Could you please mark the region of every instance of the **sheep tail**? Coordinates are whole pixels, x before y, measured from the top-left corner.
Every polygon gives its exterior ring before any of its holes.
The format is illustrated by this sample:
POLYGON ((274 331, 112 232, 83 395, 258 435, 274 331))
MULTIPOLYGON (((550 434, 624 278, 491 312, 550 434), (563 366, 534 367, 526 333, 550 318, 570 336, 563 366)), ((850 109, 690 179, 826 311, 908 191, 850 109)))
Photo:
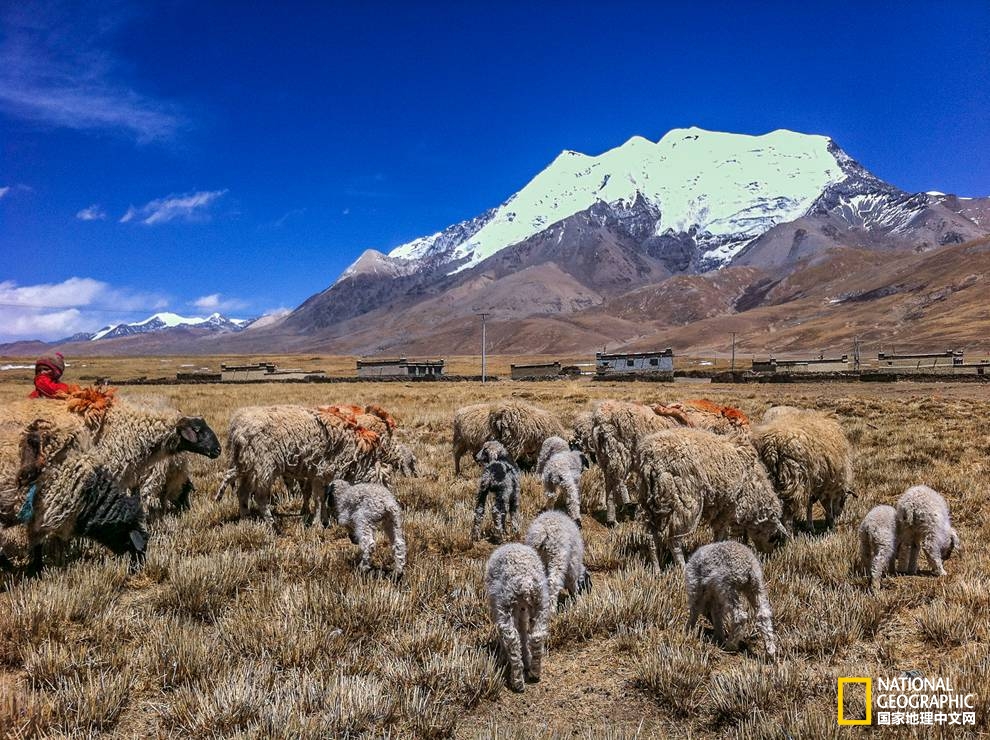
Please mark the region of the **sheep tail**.
POLYGON ((219 502, 222 498, 226 490, 231 483, 237 476, 237 468, 232 468, 227 470, 222 480, 215 496, 215 501, 219 502))

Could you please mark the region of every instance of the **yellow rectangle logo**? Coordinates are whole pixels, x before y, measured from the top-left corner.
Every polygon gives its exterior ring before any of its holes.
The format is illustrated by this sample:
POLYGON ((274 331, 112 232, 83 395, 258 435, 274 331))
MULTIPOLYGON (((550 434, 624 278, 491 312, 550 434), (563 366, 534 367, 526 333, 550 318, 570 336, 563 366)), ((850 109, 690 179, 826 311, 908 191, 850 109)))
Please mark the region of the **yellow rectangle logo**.
POLYGON ((872 679, 868 677, 838 677, 837 705, 837 713, 838 725, 842 726, 863 725, 872 725, 872 679), (846 684, 861 684, 865 686, 865 719, 846 719, 844 716, 844 688, 846 684))

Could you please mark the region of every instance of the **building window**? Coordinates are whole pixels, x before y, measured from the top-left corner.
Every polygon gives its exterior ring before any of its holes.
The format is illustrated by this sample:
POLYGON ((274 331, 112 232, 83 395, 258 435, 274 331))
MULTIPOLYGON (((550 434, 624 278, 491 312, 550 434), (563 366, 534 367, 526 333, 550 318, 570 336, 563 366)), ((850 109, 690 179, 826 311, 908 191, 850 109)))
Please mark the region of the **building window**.
POLYGON ((659 359, 657 358, 651 358, 650 361, 650 365, 653 366, 658 366, 659 364, 659 359))
POLYGON ((629 367, 633 367, 634 365, 634 360, 632 359, 627 359, 626 362, 626 366, 629 367))

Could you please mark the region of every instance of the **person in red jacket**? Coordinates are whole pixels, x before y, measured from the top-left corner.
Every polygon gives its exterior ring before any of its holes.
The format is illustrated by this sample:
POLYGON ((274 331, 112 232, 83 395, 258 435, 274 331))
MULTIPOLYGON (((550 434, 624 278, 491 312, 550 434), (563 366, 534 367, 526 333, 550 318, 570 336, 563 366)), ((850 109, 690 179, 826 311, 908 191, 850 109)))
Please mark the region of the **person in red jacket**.
POLYGON ((36 362, 34 383, 35 389, 28 397, 32 398, 60 398, 77 389, 73 386, 59 381, 65 369, 64 356, 57 352, 52 357, 40 357, 36 362))

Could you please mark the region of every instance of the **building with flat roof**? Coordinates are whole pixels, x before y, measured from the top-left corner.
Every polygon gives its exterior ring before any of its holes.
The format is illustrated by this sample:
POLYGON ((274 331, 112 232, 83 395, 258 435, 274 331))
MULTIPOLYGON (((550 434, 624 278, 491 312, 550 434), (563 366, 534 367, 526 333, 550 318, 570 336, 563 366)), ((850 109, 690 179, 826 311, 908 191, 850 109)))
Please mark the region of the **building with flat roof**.
POLYGON ((596 374, 601 375, 637 373, 672 373, 674 369, 673 364, 673 351, 669 347, 661 351, 618 353, 596 353, 596 374))
POLYGON ((514 380, 537 377, 555 377, 562 374, 562 364, 558 361, 550 363, 514 364, 510 365, 511 373, 511 378, 514 380))
POLYGON ((433 377, 442 375, 445 363, 444 359, 434 360, 411 361, 403 357, 398 358, 373 358, 357 360, 357 377, 433 377))
POLYGON ((778 360, 772 357, 767 360, 752 360, 752 371, 758 373, 821 373, 847 371, 851 369, 848 355, 843 355, 838 358, 826 358, 822 355, 816 358, 804 359, 778 360))

